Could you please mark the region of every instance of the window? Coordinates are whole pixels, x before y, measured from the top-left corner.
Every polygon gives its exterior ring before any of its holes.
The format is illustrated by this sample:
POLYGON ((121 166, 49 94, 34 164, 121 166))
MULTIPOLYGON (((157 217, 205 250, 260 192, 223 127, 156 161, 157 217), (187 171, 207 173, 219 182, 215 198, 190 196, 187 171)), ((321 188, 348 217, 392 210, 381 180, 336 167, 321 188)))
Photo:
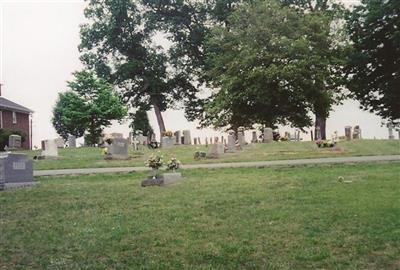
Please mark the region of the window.
POLYGON ((12 122, 13 124, 17 124, 17 114, 14 110, 12 113, 12 122))

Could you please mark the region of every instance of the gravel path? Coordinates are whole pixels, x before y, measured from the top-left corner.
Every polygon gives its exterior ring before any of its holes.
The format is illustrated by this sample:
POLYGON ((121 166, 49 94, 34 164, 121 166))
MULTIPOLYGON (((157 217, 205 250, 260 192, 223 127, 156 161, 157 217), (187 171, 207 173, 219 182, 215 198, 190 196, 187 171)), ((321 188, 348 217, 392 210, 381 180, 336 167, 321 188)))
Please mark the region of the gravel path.
MULTIPOLYGON (((390 161, 400 161, 400 155, 381 155, 377 156, 362 156, 346 157, 324 158, 301 159, 291 160, 260 161, 248 162, 221 163, 203 164, 196 164, 182 165, 182 169, 202 169, 233 168, 260 167, 281 166, 304 165, 312 164, 316 165, 320 164, 343 163, 373 162, 390 161)), ((150 169, 146 167, 114 167, 110 168, 94 168, 74 169, 42 170, 34 171, 34 176, 47 176, 70 175, 95 174, 110 173, 139 172, 147 171, 150 169)))

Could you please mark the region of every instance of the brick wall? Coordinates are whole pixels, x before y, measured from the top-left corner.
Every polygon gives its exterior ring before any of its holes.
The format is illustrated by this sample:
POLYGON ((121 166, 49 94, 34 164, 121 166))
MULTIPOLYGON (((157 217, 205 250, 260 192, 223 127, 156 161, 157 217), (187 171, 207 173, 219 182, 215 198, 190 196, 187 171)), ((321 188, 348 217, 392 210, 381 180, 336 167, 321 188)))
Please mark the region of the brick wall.
POLYGON ((26 138, 23 144, 23 148, 26 149, 30 149, 30 123, 29 114, 26 114, 17 112, 17 122, 18 123, 14 124, 13 123, 12 111, 8 111, 4 110, 2 112, 2 116, 3 128, 19 130, 26 134, 26 138))

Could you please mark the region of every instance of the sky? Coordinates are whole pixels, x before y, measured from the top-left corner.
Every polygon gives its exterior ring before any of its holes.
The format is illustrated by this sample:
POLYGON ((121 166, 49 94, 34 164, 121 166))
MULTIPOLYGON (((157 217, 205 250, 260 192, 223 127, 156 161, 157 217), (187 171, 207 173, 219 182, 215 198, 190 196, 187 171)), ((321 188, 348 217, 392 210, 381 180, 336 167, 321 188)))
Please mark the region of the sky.
MULTIPOLYGON (((41 140, 46 139, 56 138, 57 134, 51 124, 52 110, 57 98, 58 93, 66 90, 66 82, 72 79, 71 73, 82 68, 77 47, 80 41, 79 36, 79 25, 85 21, 83 13, 85 5, 82 0, 0 0, 0 81, 3 85, 2 90, 2 96, 29 108, 33 110, 33 145, 39 146, 41 140)), ((388 138, 387 128, 381 127, 381 119, 373 114, 360 110, 358 102, 350 100, 345 102, 340 106, 335 106, 327 122, 327 132, 328 136, 336 131, 343 135, 345 126, 361 125, 363 138, 388 138)), ((182 111, 167 111, 163 113, 165 123, 168 130, 176 130, 191 129, 192 137, 219 136, 220 132, 210 129, 197 130, 197 123, 189 122, 185 119, 182 111)), ((122 124, 114 123, 106 132, 120 132, 127 136, 129 132, 128 123, 122 124)), ((149 112, 150 121, 154 129, 158 130, 157 123, 153 112, 149 112)), ((287 131, 294 133, 294 129, 287 127, 280 127, 280 133, 287 131)), ((348 4, 356 3, 356 0, 346 0, 348 4)), ((304 140, 309 140, 309 135, 303 134, 304 140)), ((246 138, 251 138, 251 132, 247 132, 246 138)))

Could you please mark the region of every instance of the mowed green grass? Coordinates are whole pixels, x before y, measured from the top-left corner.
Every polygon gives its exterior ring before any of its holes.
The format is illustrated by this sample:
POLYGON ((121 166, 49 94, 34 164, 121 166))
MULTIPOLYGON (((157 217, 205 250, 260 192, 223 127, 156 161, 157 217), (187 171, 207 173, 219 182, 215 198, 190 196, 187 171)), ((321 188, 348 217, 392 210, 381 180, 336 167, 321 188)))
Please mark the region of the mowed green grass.
MULTIPOLYGON (((322 149, 317 147, 315 143, 311 142, 277 142, 265 144, 253 144, 245 147, 243 151, 239 151, 235 153, 228 153, 218 159, 207 159, 198 161, 194 160, 193 155, 195 151, 199 150, 207 152, 211 146, 207 148, 203 145, 180 146, 176 146, 171 149, 151 150, 143 146, 140 150, 135 152, 130 148, 130 160, 113 160, 109 161, 105 160, 100 148, 59 149, 59 158, 56 160, 42 160, 33 162, 35 170, 78 168, 103 167, 144 166, 145 161, 151 153, 161 153, 166 160, 172 157, 177 157, 183 164, 204 163, 229 162, 252 161, 311 158, 349 156, 372 155, 400 154, 400 140, 358 140, 356 141, 344 141, 339 143, 337 148, 333 149, 326 148, 322 149)), ((26 151, 31 156, 40 155, 40 151, 26 151)))
POLYGON ((165 187, 140 187, 140 181, 147 176, 139 173, 48 178, 40 178, 40 184, 32 188, 19 189, 0 193, 1 216, 0 237, 0 269, 400 269, 400 162, 359 164, 242 169, 196 170, 183 171, 184 181, 165 187), (338 182, 339 175, 351 183, 338 182))

